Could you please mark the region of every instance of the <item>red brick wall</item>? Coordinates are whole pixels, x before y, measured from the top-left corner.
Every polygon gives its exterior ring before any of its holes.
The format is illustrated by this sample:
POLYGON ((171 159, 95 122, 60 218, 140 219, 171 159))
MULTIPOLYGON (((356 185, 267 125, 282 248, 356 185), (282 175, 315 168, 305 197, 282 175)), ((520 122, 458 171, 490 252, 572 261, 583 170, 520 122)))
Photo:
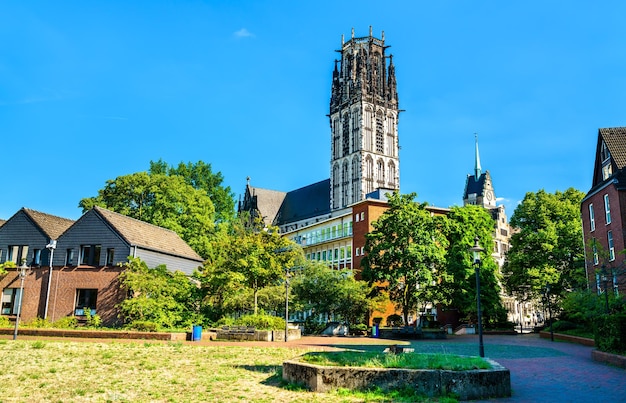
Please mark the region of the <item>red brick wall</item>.
MULTIPOLYGON (((48 321, 55 321, 63 317, 73 315, 76 301, 76 289, 98 289, 96 309, 104 324, 109 325, 116 323, 118 313, 115 306, 124 299, 125 295, 119 288, 118 276, 122 269, 118 267, 95 268, 91 267, 68 267, 64 268, 55 268, 53 272, 50 293, 48 312, 48 321)), ((32 269, 24 280, 24 292, 22 303, 21 320, 27 321, 44 316, 49 271, 47 267, 32 269)), ((0 288, 20 288, 20 283, 16 271, 11 270, 4 278, 0 279, 0 288)))

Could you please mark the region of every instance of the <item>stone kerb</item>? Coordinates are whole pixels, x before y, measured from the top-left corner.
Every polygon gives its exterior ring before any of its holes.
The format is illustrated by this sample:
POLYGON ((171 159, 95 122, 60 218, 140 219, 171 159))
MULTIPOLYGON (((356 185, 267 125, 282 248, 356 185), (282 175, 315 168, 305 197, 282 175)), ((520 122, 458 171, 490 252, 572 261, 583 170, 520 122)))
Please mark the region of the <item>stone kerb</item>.
POLYGON ((444 370, 421 370, 417 369, 346 367, 321 366, 302 362, 299 357, 283 362, 283 379, 288 382, 305 384, 309 389, 315 392, 326 392, 337 388, 358 389, 364 389, 375 386, 385 389, 397 389, 412 385, 417 389, 419 393, 431 397, 445 395, 451 393, 458 395, 460 400, 482 399, 498 397, 511 397, 510 371, 494 361, 486 359, 493 368, 485 370, 452 371, 444 370))

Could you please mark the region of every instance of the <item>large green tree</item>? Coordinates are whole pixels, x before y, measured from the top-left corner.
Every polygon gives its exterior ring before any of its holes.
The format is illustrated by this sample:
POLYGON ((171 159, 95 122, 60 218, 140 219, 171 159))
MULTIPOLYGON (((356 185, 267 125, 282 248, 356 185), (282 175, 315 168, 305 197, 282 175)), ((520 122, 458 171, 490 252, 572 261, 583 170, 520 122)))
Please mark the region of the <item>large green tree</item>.
POLYGON ((408 323, 409 312, 418 312, 429 303, 437 303, 445 299, 444 289, 438 285, 445 275, 445 255, 448 242, 444 234, 445 218, 432 215, 426 208, 427 204, 415 202, 416 193, 402 195, 396 192, 389 195, 389 207, 373 225, 373 231, 366 235, 365 251, 366 255, 362 262, 362 278, 370 282, 378 282, 388 290, 389 297, 403 313, 404 323, 408 323))
POLYGON ((481 308, 485 323, 502 321, 506 320, 506 311, 502 304, 500 296, 500 276, 498 267, 491 255, 493 240, 492 234, 495 224, 487 209, 479 206, 468 205, 463 207, 453 207, 448 215, 447 235, 449 242, 449 246, 446 256, 446 268, 448 276, 444 284, 445 288, 449 293, 451 307, 459 308, 461 312, 476 317, 476 291, 475 268, 472 254, 469 250, 473 245, 477 236, 480 244, 485 250, 481 255, 480 279, 481 285, 481 308))
POLYGON ((262 228, 258 225, 250 226, 244 224, 246 220, 241 218, 224 225, 214 240, 215 244, 212 252, 197 276, 201 283, 206 296, 205 301, 211 301, 219 303, 223 307, 227 307, 232 300, 233 294, 242 287, 246 287, 252 290, 252 305, 256 315, 258 308, 258 295, 260 290, 266 287, 278 284, 285 278, 285 270, 301 263, 302 255, 302 249, 290 240, 280 235, 277 227, 262 228))
POLYGON ((196 189, 187 183, 183 177, 139 172, 133 174, 120 176, 115 179, 107 181, 104 188, 99 190, 97 196, 82 199, 79 204, 84 213, 96 205, 159 226, 175 231, 184 240, 202 257, 206 257, 209 253, 209 241, 214 224, 214 206, 210 198, 205 191, 196 189))
POLYGON ((542 190, 527 193, 512 215, 510 225, 516 229, 511 238, 511 247, 507 254, 507 259, 503 268, 506 290, 512 293, 524 293, 539 299, 545 292, 546 285, 551 284, 551 292, 555 295, 560 295, 566 291, 583 289, 587 286, 584 268, 584 252, 581 226, 580 203, 585 194, 570 187, 564 192, 558 191, 553 194, 542 190))
POLYGON ((335 270, 320 262, 306 262, 303 269, 295 274, 291 283, 294 300, 294 304, 304 310, 311 310, 314 314, 320 315, 328 321, 333 315, 350 323, 362 323, 366 313, 372 308, 373 304, 370 298, 371 288, 366 282, 355 279, 350 270, 335 270))
POLYGON ((171 176, 181 176, 187 184, 191 185, 194 189, 205 191, 214 205, 215 209, 215 218, 216 222, 221 222, 233 220, 235 212, 234 208, 235 202, 234 195, 229 187, 223 185, 224 179, 221 172, 213 172, 211 164, 200 161, 195 163, 189 162, 185 163, 181 162, 175 167, 169 165, 160 158, 157 162, 151 161, 150 164, 149 174, 161 174, 171 176))

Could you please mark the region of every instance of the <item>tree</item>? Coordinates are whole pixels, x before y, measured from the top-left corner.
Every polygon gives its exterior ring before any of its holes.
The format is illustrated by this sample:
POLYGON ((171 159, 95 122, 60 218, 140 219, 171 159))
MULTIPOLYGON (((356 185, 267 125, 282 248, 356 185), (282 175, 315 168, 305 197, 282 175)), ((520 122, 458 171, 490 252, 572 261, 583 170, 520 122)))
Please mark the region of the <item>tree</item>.
POLYGON ((449 241, 449 246, 446 256, 446 271, 448 275, 442 284, 449 293, 450 306, 458 308, 465 314, 477 315, 475 270, 472 253, 468 250, 474 246, 475 238, 478 237, 480 245, 486 249, 481 255, 480 279, 481 285, 481 309, 486 323, 506 321, 506 311, 502 304, 500 296, 499 271, 497 264, 491 256, 492 235, 495 223, 487 210, 481 206, 468 205, 463 207, 453 207, 448 215, 447 226, 447 237, 449 241))
POLYGON ((159 174, 171 176, 181 176, 187 184, 191 185, 194 189, 205 191, 215 206, 215 221, 220 222, 231 221, 234 217, 235 212, 234 208, 235 202, 234 195, 229 187, 223 187, 224 178, 221 172, 213 173, 211 165, 201 161, 194 163, 190 162, 186 163, 180 162, 177 167, 170 166, 160 158, 157 162, 150 161, 150 165, 149 174, 159 174))
POLYGON ((277 226, 258 230, 259 226, 246 226, 244 218, 239 218, 223 226, 211 253, 198 277, 205 292, 210 292, 213 299, 218 298, 223 307, 227 301, 225 292, 230 293, 237 292, 242 287, 247 287, 251 289, 253 298, 252 304, 255 315, 258 310, 258 294, 260 290, 268 286, 275 285, 285 278, 285 270, 299 263, 302 258, 302 249, 290 240, 280 235, 277 226))
POLYGON ((372 301, 368 298, 371 288, 365 282, 356 280, 350 270, 335 270, 330 268, 323 262, 305 262, 304 269, 297 273, 293 279, 291 288, 294 298, 294 304, 304 310, 310 310, 316 315, 320 315, 329 321, 333 315, 350 323, 360 323, 372 306, 372 301))
POLYGON ((445 253, 448 242, 443 233, 444 218, 432 215, 426 209, 427 203, 414 203, 415 193, 404 195, 395 192, 389 195, 389 207, 378 220, 373 223, 374 230, 366 235, 365 251, 366 255, 362 262, 363 268, 362 277, 371 283, 380 282, 388 291, 390 299, 402 310, 404 320, 407 324, 409 312, 417 311, 419 303, 424 307, 429 303, 435 303, 445 298, 442 288, 438 285, 444 275, 445 261, 445 253))
POLYGON ((515 210, 510 224, 518 230, 511 236, 511 245, 503 270, 506 290, 512 293, 526 292, 534 298, 539 298, 544 294, 546 285, 550 283, 552 295, 559 295, 567 291, 584 289, 586 285, 586 278, 584 270, 584 256, 580 212, 580 204, 584 194, 576 189, 570 188, 563 192, 558 191, 553 194, 541 190, 537 192, 529 192, 515 210))
POLYGON ((98 196, 82 199, 79 204, 84 213, 96 205, 174 231, 194 249, 203 258, 209 254, 209 239, 214 226, 213 219, 215 210, 211 200, 205 191, 195 189, 179 176, 168 176, 161 174, 150 174, 142 172, 122 176, 107 181, 104 188, 98 191, 98 196))
POLYGON ((179 271, 175 272, 168 271, 165 266, 161 265, 151 269, 141 259, 129 257, 129 261, 124 265, 125 269, 120 275, 120 286, 132 296, 119 303, 119 308, 123 318, 127 323, 138 322, 151 322, 162 328, 186 327, 198 320, 195 294, 196 287, 185 274, 179 271))

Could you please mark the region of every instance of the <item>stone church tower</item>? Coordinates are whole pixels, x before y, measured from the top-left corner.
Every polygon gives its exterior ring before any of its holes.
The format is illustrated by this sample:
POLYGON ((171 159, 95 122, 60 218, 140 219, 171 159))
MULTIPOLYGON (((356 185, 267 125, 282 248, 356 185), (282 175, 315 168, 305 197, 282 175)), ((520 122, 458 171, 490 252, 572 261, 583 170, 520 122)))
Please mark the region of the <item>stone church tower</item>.
POLYGON ((342 35, 341 60, 335 60, 330 107, 331 146, 330 205, 331 210, 336 210, 365 199, 365 195, 380 188, 394 190, 399 189, 398 100, 395 72, 392 55, 386 56, 386 49, 383 32, 380 39, 373 37, 371 26, 368 37, 355 37, 353 28, 351 39, 345 43, 342 35))

